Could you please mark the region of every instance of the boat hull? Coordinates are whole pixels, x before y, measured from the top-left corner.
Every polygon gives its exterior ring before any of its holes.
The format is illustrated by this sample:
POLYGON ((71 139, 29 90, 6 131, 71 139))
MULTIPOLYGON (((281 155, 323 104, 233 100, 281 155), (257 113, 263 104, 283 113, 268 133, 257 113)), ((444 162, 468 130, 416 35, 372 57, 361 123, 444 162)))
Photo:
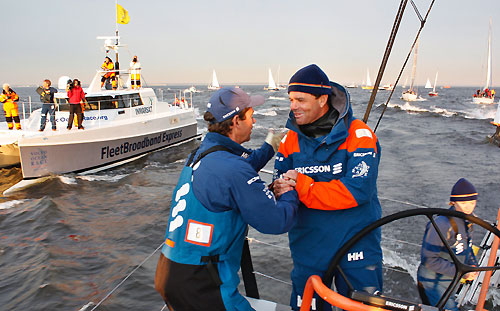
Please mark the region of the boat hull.
POLYGON ((494 96, 493 98, 485 97, 473 97, 473 103, 476 104, 493 104, 494 102, 494 96))
POLYGON ((81 130, 68 131, 59 135, 23 138, 19 139, 19 146, 21 165, 24 179, 31 179, 56 174, 61 174, 73 172, 78 173, 122 164, 154 151, 185 141, 197 136, 197 123, 191 111, 183 114, 169 115, 139 122, 125 123, 118 126, 81 130))
POLYGON ((431 97, 435 97, 438 96, 438 93, 436 92, 430 92, 427 94, 431 97))
POLYGON ((417 99, 417 94, 407 93, 403 93, 402 95, 402 99, 406 101, 416 101, 417 99))
POLYGON ((13 143, 4 145, 0 145, 0 168, 10 167, 15 166, 20 164, 20 157, 19 150, 18 146, 16 141, 16 143, 13 143))

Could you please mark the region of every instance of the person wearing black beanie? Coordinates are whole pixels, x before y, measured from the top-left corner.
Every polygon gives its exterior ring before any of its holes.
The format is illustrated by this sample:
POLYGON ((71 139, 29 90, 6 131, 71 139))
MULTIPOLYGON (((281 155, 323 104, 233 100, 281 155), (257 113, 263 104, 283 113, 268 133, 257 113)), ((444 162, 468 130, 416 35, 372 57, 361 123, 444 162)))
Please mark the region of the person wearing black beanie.
MULTIPOLYGON (((417 276, 419 293, 424 304, 435 306, 451 283, 456 271, 456 267, 452 260, 447 248, 442 241, 433 225, 429 222, 427 225, 422 244, 421 255, 421 262, 418 269, 417 276)), ((439 230, 446 239, 449 246, 453 251, 461 263, 472 265, 478 265, 472 247, 471 224, 461 218, 442 216, 438 216, 434 220, 439 230)), ((476 205, 478 194, 474 186, 466 178, 461 178, 456 182, 451 191, 450 200, 451 210, 455 210, 467 214, 472 214, 476 205)), ((445 305, 445 309, 459 311, 457 304, 453 298, 450 298, 445 305)), ((464 280, 474 280, 477 276, 477 272, 471 272, 463 276, 464 280)))
MULTIPOLYGON (((364 123, 353 116, 349 94, 343 86, 331 81, 319 66, 312 64, 299 70, 291 77, 288 87, 291 111, 286 126, 289 130, 278 151, 275 162, 274 191, 277 196, 291 188, 297 190, 301 204, 299 209, 297 222, 289 232, 290 247, 294 266, 291 276, 293 285, 290 303, 293 310, 299 310, 306 281, 312 275, 324 275, 332 258, 343 244, 363 228, 381 217, 381 208, 377 195, 376 183, 380 158, 380 145, 373 131, 364 123)), ((377 230, 369 234, 352 249, 340 264, 348 279, 355 289, 372 293, 382 290, 382 253, 380 245, 381 233, 377 230)), ((338 292, 346 296, 349 288, 343 278, 336 276, 335 282, 338 292)), ((316 307, 322 302, 316 295, 316 307)))

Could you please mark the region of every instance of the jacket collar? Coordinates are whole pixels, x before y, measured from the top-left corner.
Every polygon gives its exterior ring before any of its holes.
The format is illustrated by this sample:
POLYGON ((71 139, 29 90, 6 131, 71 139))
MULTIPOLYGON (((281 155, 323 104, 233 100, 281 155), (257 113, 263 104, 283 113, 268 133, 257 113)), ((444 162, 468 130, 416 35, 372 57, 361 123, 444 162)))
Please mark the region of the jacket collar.
POLYGON ((232 153, 236 155, 245 157, 245 153, 247 155, 251 153, 252 151, 246 148, 232 140, 227 136, 212 132, 208 132, 205 137, 200 148, 200 152, 202 152, 213 146, 217 145, 221 145, 230 149, 232 153))

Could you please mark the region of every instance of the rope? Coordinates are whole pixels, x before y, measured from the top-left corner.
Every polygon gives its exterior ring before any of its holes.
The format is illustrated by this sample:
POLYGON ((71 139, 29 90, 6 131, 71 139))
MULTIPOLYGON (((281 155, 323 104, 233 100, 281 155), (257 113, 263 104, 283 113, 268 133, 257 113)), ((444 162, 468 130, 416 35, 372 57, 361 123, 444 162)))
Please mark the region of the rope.
POLYGON ((262 244, 273 247, 278 248, 289 250, 289 248, 287 247, 277 245, 268 243, 255 239, 256 238, 247 237, 247 239, 249 242, 250 243, 254 242, 262 244))
POLYGON ((292 286, 292 284, 293 283, 289 282, 270 276, 265 274, 257 271, 253 271, 254 274, 262 276, 279 282, 292 286))
POLYGON ((103 302, 117 289, 137 270, 139 268, 151 257, 163 246, 164 242, 163 242, 149 255, 137 266, 116 286, 98 303, 90 310, 93 311, 103 302))
POLYGON ((412 245, 417 247, 421 247, 421 244, 414 243, 400 240, 391 238, 384 236, 383 239, 385 240, 389 240, 394 241, 405 244, 412 245))
POLYGON ((410 202, 397 200, 379 196, 378 198, 383 199, 385 200, 394 202, 408 205, 420 208, 430 208, 430 207, 422 205, 415 204, 410 202))
POLYGON ((397 272, 404 273, 410 275, 411 275, 408 271, 399 269, 392 268, 385 266, 384 265, 383 269, 389 270, 397 272))
POLYGON ((384 108, 378 120, 374 129, 375 133, 377 129, 384 114, 386 110, 390 100, 395 91, 399 81, 407 64, 413 50, 419 38, 419 36, 424 26, 430 12, 434 4, 435 0, 432 0, 424 19, 422 20, 420 15, 417 10, 415 5, 412 0, 410 0, 416 11, 421 23, 420 27, 417 33, 411 48, 407 55, 406 59, 395 82, 394 86, 385 104, 384 103, 384 108))

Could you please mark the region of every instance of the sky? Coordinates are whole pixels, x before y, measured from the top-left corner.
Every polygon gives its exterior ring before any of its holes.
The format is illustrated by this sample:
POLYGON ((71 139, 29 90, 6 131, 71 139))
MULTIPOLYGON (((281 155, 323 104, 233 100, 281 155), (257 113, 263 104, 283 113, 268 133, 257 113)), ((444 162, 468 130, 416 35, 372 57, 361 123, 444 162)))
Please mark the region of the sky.
MULTIPOLYGON (((351 0, 339 1, 301 0, 184 0, 180 1, 118 0, 130 15, 130 23, 118 27, 122 43, 128 46, 120 50, 120 68, 127 67, 133 55, 137 55, 142 65, 144 81, 148 84, 208 84, 215 68, 220 84, 267 84, 268 68, 272 70, 275 80, 286 84, 293 73, 308 64, 315 63, 325 71, 331 80, 344 84, 355 83, 361 84, 369 68, 372 82, 375 80, 400 2, 399 0, 351 0)), ((0 26, 3 31, 0 52, 0 83, 8 82, 12 85, 36 85, 46 78, 56 81, 62 75, 81 79, 87 86, 103 61, 105 54, 102 40, 96 40, 97 36, 114 35, 116 24, 115 0, 2 0, 0 26)), ((439 71, 438 85, 481 87, 485 84, 486 76, 488 29, 489 18, 492 17, 493 85, 500 85, 500 0, 436 0, 420 37, 417 66, 416 85, 423 85, 428 77, 432 80, 439 71)), ((382 82, 391 84, 395 81, 421 23, 409 2, 382 82)), ((414 0, 421 15, 425 15, 432 0, 414 0)), ((410 76, 412 64, 411 58, 399 84, 410 76)))

